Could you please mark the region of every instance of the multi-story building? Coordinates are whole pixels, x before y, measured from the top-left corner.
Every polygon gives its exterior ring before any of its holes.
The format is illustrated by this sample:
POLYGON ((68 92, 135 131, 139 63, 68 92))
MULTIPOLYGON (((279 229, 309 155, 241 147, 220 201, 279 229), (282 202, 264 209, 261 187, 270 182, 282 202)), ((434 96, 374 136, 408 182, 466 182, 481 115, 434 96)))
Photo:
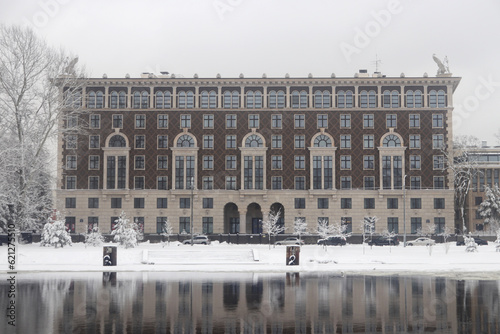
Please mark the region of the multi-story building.
POLYGON ((60 138, 58 146, 58 176, 57 207, 66 214, 67 223, 72 232, 83 233, 96 224, 106 233, 123 210, 143 227, 145 233, 157 233, 162 222, 168 218, 177 232, 190 232, 191 219, 196 233, 261 233, 261 221, 271 211, 280 212, 281 222, 292 234, 294 221, 302 217, 313 231, 319 219, 331 223, 342 222, 354 233, 362 233, 364 216, 377 216, 376 231, 391 230, 412 233, 433 223, 439 231, 454 224, 453 182, 448 172, 443 170, 444 160, 441 149, 452 141, 453 93, 461 79, 448 74, 435 77, 387 77, 378 73, 371 75, 362 70, 353 77, 286 78, 220 78, 177 78, 173 75, 143 75, 139 78, 94 78, 85 80, 79 93, 86 113, 78 122, 89 126, 86 132, 60 138))

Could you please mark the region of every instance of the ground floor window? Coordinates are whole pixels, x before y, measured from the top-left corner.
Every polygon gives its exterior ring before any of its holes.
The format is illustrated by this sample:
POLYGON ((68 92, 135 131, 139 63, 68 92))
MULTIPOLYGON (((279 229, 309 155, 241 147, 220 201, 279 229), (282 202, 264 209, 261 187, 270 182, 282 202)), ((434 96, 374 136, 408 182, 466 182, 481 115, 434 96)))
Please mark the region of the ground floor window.
POLYGON ((98 227, 98 217, 88 217, 88 227, 87 232, 90 233, 95 229, 99 228, 98 227))
POLYGON ((438 234, 443 233, 445 228, 445 218, 443 217, 435 217, 434 219, 435 229, 435 233, 438 234))
POLYGON ((202 228, 203 234, 213 234, 213 217, 203 217, 202 220, 202 228))
POLYGON ((420 217, 412 217, 411 220, 411 234, 416 234, 418 231, 422 229, 422 221, 420 217))
POLYGON ((140 232, 143 233, 144 233, 144 217, 134 217, 134 221, 137 225, 140 232))
POLYGON ((240 231, 240 222, 239 218, 230 218, 229 223, 229 233, 234 234, 239 233, 240 231))
POLYGON ((165 233, 164 228, 165 230, 165 222, 167 221, 167 217, 157 217, 156 220, 156 233, 158 234, 165 233))
POLYGON ((387 220, 387 227, 389 232, 399 233, 398 226, 398 217, 388 217, 387 220))
POLYGON ((76 217, 66 217, 65 222, 66 229, 68 233, 75 233, 76 217))
POLYGON ((345 233, 352 233, 352 217, 343 217, 341 218, 342 226, 345 226, 345 233))
POLYGON ((190 217, 180 217, 179 220, 179 232, 182 234, 190 233, 190 217))

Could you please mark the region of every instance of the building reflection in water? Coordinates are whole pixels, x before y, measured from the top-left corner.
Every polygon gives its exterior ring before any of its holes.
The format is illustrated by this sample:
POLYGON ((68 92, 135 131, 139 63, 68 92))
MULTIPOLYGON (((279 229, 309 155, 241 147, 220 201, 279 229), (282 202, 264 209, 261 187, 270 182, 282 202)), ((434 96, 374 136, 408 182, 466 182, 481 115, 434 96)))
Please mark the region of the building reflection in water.
MULTIPOLYGON (((442 333, 500 333, 500 281, 458 280, 443 277, 365 276, 342 276, 331 274, 229 274, 127 273, 89 274, 73 276, 64 274, 18 274, 17 296, 18 310, 18 332, 28 333, 43 328, 52 333, 120 333, 129 332, 158 333, 398 333, 404 332, 419 333, 435 332, 442 333)), ((5 309, 8 301, 6 279, 0 282, 0 306, 5 309)), ((1 324, 0 332, 7 332, 7 325, 1 324)))

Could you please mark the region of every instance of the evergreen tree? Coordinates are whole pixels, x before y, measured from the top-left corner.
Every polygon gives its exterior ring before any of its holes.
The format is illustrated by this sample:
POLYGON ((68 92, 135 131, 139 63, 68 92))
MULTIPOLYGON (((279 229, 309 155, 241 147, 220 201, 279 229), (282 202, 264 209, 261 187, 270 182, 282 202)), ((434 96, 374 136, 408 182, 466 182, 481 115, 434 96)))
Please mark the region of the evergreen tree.
POLYGON ((116 224, 111 233, 114 237, 113 240, 126 248, 132 248, 136 246, 138 238, 140 234, 139 228, 136 223, 132 222, 131 220, 127 218, 125 212, 122 211, 119 217, 116 221, 116 224))
POLYGON ((48 223, 45 224, 41 235, 41 246, 53 246, 56 248, 60 246, 61 248, 67 245, 72 245, 71 237, 70 236, 65 225, 65 220, 64 216, 57 211, 55 220, 50 218, 48 223))
POLYGON ((85 247, 90 246, 92 246, 97 247, 102 245, 104 241, 104 238, 100 232, 98 227, 94 227, 91 232, 87 233, 85 237, 85 247))

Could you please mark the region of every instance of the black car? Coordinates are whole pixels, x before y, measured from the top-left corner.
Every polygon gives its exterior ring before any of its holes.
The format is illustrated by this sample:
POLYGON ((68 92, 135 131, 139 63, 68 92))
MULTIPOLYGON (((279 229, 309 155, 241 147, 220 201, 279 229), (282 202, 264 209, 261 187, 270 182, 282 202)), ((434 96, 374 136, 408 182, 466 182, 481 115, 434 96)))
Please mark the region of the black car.
POLYGON ((373 246, 373 245, 377 246, 390 245, 399 245, 399 241, 398 237, 386 237, 382 236, 377 238, 376 238, 369 241, 368 244, 368 245, 373 246))
MULTIPOLYGON (((473 237, 474 240, 477 245, 488 245, 488 241, 485 240, 478 237, 473 237)), ((462 240, 458 240, 456 243, 457 246, 464 246, 465 244, 465 242, 463 238, 462 240)))
POLYGON ((318 245, 342 245, 346 245, 346 241, 344 238, 340 237, 335 237, 331 236, 324 239, 319 239, 317 242, 318 245))

